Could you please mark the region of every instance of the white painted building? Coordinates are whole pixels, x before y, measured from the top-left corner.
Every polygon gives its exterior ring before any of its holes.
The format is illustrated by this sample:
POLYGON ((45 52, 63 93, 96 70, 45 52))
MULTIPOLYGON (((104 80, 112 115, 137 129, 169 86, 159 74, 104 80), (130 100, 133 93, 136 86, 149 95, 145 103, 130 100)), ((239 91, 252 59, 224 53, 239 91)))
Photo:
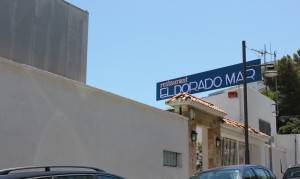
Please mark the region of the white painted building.
POLYGON ((275 143, 282 148, 286 149, 285 150, 286 156, 287 166, 291 166, 296 164, 300 164, 300 134, 291 134, 289 135, 277 135, 275 139, 275 143))
MULTIPOLYGON (((228 156, 223 157, 223 165, 228 165, 245 164, 245 150, 244 129, 244 125, 241 123, 233 120, 229 120, 225 118, 223 124, 221 128, 221 135, 224 143, 222 147, 224 151, 228 150, 229 152, 228 156), (227 150, 225 144, 229 145, 227 150), (226 162, 226 158, 229 158, 230 160, 226 162)), ((270 136, 264 134, 253 128, 249 128, 249 150, 252 155, 250 155, 250 160, 251 164, 256 164, 260 165, 269 166, 269 154, 268 147, 265 142, 269 142, 270 136)))
MULTIPOLYGON (((270 134, 269 131, 265 131, 269 135, 273 136, 276 135, 276 125, 275 106, 275 102, 262 94, 254 88, 248 87, 247 93, 248 99, 248 121, 250 126, 256 129, 259 129, 264 126, 269 126, 270 130, 270 134)), ((241 86, 231 88, 227 89, 214 95, 211 95, 203 99, 211 102, 216 104, 222 108, 228 113, 227 117, 231 119, 239 121, 243 123, 244 121, 244 112, 243 87, 241 86)))
MULTIPOLYGON (((294 136, 288 135, 285 136, 277 135, 276 128, 275 103, 274 101, 261 94, 257 89, 252 87, 258 86, 255 84, 250 84, 248 87, 248 118, 249 126, 254 128, 271 136, 271 141, 267 142, 267 143, 271 144, 272 148, 269 152, 269 158, 266 154, 265 162, 265 166, 270 167, 279 178, 283 177, 282 176, 282 172, 284 172, 288 166, 295 163, 295 151, 300 153, 299 142, 297 143, 295 149, 294 136)), ((212 94, 205 98, 205 100, 212 102, 216 104, 225 110, 228 114, 228 118, 244 123, 244 115, 243 90, 243 86, 237 86, 235 87, 229 88, 219 92, 212 94)), ((299 164, 300 158, 298 153, 298 162, 299 164)), ((296 140, 300 141, 299 136, 296 140)), ((264 149, 267 151, 270 149, 264 149)), ((250 152, 250 158, 251 156, 251 150, 250 152)), ((253 158, 253 152, 252 155, 253 158)))
POLYGON ((115 95, 60 76, 2 58, 0 58, 0 141, 0 168, 14 167, 28 165, 88 165, 97 167, 129 179, 188 179, 188 123, 187 118, 174 113, 167 112, 115 95))
MULTIPOLYGON (((237 121, 225 118, 226 112, 214 104, 186 93, 182 93, 173 97, 165 103, 174 108, 174 112, 181 114, 189 118, 189 129, 191 134, 197 131, 198 137, 197 145, 192 141, 190 141, 190 153, 192 157, 190 157, 190 173, 197 173, 200 171, 216 167, 241 164, 245 164, 245 151, 244 130, 245 128, 243 124, 237 121), (196 158, 198 161, 193 162, 196 158), (201 149, 199 151, 199 144, 201 149)), ((270 140, 270 136, 258 131, 258 130, 250 127, 248 130, 249 132, 249 145, 250 151, 253 155, 250 156, 251 163, 269 166, 269 146, 265 144, 270 140)))

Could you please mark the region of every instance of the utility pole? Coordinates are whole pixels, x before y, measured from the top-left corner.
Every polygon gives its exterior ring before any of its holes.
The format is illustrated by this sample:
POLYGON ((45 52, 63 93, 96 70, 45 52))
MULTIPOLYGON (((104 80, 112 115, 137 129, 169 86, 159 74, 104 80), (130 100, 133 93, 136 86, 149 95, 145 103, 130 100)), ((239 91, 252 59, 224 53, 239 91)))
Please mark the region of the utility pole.
POLYGON ((248 114, 247 89, 247 81, 246 74, 247 70, 246 57, 246 42, 244 41, 242 41, 242 47, 243 65, 243 83, 244 107, 244 130, 245 136, 244 134, 245 140, 245 164, 250 164, 249 148, 249 144, 248 127, 248 114))
MULTIPOLYGON (((244 134, 245 140, 245 164, 249 164, 250 162, 249 142, 248 122, 248 114, 247 87, 247 76, 246 71, 247 73, 246 46, 246 42, 244 41, 242 41, 242 46, 243 66, 243 83, 244 103, 244 118, 245 136, 244 134)), ((264 50, 249 49, 263 56, 264 60, 264 64, 259 66, 264 66, 264 72, 266 73, 268 64, 266 62, 266 56, 267 54, 274 57, 276 64, 276 55, 275 51, 274 54, 266 50, 266 45, 264 45, 264 50)), ((272 144, 270 140, 269 142, 271 147, 270 150, 270 165, 272 169, 272 144)), ((269 77, 274 77, 274 73, 271 73, 274 71, 269 71, 269 77)), ((277 95, 277 78, 275 82, 276 93, 277 95)), ((277 104, 277 100, 278 96, 276 96, 276 103, 277 104)), ((276 105, 276 112, 278 108, 277 105, 276 105)), ((267 85, 266 87, 266 93, 267 91, 267 85)), ((276 115, 276 120, 277 118, 277 113, 276 115)), ((264 75, 268 76, 267 75, 267 74, 264 75)))

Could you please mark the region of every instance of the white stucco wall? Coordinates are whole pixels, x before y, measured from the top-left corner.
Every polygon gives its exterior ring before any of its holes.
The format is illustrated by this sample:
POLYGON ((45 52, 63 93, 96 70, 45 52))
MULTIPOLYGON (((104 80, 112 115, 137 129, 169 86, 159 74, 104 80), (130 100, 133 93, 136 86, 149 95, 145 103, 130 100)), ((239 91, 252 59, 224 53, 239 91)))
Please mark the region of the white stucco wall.
MULTIPOLYGON (((259 129, 259 119, 269 122, 271 126, 271 134, 272 136, 276 135, 276 122, 274 101, 266 97, 259 92, 255 89, 248 87, 247 93, 248 105, 248 121, 250 126, 254 128, 259 129)), ((242 122, 244 121, 243 87, 234 87, 229 89, 224 90, 224 92, 220 94, 215 95, 206 97, 205 100, 213 103, 220 107, 226 111, 228 115, 227 117, 233 120, 236 120, 242 122), (228 98, 228 91, 238 91, 238 98, 228 98)))
POLYGON ((287 167, 288 166, 294 165, 296 164, 300 164, 300 134, 295 135, 293 134, 289 135, 278 135, 275 137, 275 141, 278 146, 282 148, 285 148, 286 152, 287 167), (296 149, 296 153, 295 151, 296 149))
MULTIPOLYGON (((294 164, 295 158, 294 152, 294 148, 289 137, 279 136, 277 134, 276 129, 275 106, 272 104, 276 103, 258 92, 257 89, 251 88, 249 84, 248 91, 248 114, 249 126, 254 128, 259 129, 259 119, 265 120, 271 124, 271 134, 274 139, 274 143, 272 145, 272 161, 269 160, 270 155, 267 150, 263 143, 260 147, 262 152, 264 153, 264 157, 261 164, 270 167, 270 163, 272 162, 272 167, 273 171, 279 179, 282 175, 281 170, 285 170, 288 165, 294 164)), ((209 101, 221 107, 228 113, 228 118, 242 122, 244 118, 243 101, 243 87, 239 86, 224 90, 223 93, 207 97, 205 100, 209 101), (235 89, 238 93, 238 98, 228 98, 228 91, 234 91, 235 89)), ((258 154, 256 157, 255 155, 254 161, 259 160, 258 154)), ((300 163, 300 146, 299 149, 299 161, 300 163)), ((260 157, 263 157, 262 154, 260 157)))
POLYGON ((240 90, 241 89, 237 88, 234 90, 238 91, 238 98, 228 98, 227 90, 225 90, 221 93, 219 93, 215 95, 209 96, 203 99, 212 103, 226 111, 227 115, 226 117, 227 117, 232 120, 241 121, 243 120, 243 110, 242 101, 240 100, 244 99, 240 97, 240 90))
POLYGON ((287 153, 286 148, 281 148, 277 147, 272 149, 272 157, 273 155, 272 167, 273 171, 277 177, 278 178, 282 178, 284 173, 288 166, 287 159, 287 153))
POLYGON ((0 144, 0 168, 14 167, 28 165, 91 165, 122 176, 131 179, 184 179, 188 177, 188 128, 186 118, 123 98, 46 72, 37 70, 27 66, 23 66, 0 58, 0 144), (182 153, 182 168, 163 167, 163 149, 182 153))

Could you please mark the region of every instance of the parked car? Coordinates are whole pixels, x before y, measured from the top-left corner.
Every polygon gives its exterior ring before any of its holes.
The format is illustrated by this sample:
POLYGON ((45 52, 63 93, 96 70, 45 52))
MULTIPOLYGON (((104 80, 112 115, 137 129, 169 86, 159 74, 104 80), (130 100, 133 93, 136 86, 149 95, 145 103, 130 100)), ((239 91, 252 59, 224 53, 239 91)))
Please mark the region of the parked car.
POLYGON ((300 165, 294 165, 296 166, 292 166, 287 169, 284 174, 283 179, 300 179, 300 165))
POLYGON ((258 165, 235 165, 233 166, 229 166, 217 168, 212 169, 201 172, 198 176, 191 178, 194 179, 276 179, 276 176, 270 170, 265 167, 258 165))
POLYGON ((36 167, 29 167, 15 168, 0 170, 0 179, 124 179, 122 177, 108 173, 100 169, 92 167, 80 166, 38 166, 36 167))

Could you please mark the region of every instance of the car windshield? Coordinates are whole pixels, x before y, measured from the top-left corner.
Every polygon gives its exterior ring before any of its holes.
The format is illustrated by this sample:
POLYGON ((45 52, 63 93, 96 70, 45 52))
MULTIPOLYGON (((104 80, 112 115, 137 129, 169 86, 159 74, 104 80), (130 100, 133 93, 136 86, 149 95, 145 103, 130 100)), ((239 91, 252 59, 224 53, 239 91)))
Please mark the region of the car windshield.
POLYGON ((220 178, 225 179, 239 179, 240 177, 240 171, 237 169, 229 169, 227 170, 216 170, 208 172, 205 172, 199 175, 198 179, 222 179, 220 178))
POLYGON ((291 168, 286 171, 285 178, 300 178, 300 167, 293 167, 295 168, 291 168))

